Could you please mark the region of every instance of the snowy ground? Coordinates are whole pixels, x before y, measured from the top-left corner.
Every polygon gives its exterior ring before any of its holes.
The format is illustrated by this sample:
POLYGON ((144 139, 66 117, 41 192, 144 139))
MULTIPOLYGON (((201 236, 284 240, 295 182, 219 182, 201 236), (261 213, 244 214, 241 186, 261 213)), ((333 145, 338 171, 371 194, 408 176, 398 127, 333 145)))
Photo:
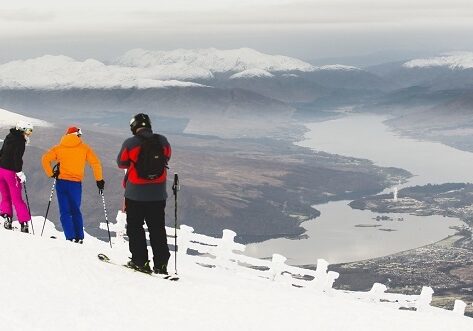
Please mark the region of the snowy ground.
POLYGON ((425 312, 403 311, 382 305, 315 293, 307 289, 293 287, 224 270, 206 268, 195 264, 191 258, 178 260, 180 282, 171 282, 158 279, 123 268, 101 262, 96 257, 97 253, 103 252, 124 263, 128 258, 127 246, 110 248, 108 244, 87 236, 83 245, 66 242, 61 233, 56 233, 51 222, 47 224, 43 237, 39 237, 43 218, 34 218, 36 236, 0 229, 0 241, 3 248, 0 252, 0 292, 2 300, 1 319, 1 330, 239 330, 439 330, 473 330, 473 319, 454 315, 446 311, 425 312), (50 239, 50 235, 57 235, 59 239, 50 239))
POLYGON ((18 121, 23 121, 28 122, 35 126, 41 126, 45 127, 52 126, 51 124, 45 121, 29 117, 24 116, 19 114, 8 111, 4 109, 0 109, 0 126, 2 127, 11 126, 9 127, 14 127, 18 121))

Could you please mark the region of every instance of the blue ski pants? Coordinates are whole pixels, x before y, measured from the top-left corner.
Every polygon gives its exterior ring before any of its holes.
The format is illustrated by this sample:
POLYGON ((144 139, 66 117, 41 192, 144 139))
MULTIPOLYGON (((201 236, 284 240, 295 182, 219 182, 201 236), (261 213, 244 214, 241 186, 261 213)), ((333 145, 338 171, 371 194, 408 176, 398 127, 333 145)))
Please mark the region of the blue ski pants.
POLYGON ((67 240, 82 239, 84 238, 83 219, 80 209, 81 204, 82 186, 81 182, 70 181, 61 179, 58 179, 56 183, 56 188, 58 203, 59 203, 60 219, 65 236, 67 240))

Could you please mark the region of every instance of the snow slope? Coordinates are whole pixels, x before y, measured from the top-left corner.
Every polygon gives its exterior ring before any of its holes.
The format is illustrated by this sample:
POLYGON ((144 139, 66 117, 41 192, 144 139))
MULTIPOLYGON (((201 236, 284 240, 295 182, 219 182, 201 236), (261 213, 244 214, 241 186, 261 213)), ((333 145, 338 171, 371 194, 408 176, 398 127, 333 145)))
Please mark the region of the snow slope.
POLYGON ((15 126, 18 121, 25 121, 30 123, 34 126, 45 127, 52 126, 51 124, 45 121, 33 118, 28 117, 15 113, 8 111, 4 109, 0 109, 0 127, 13 126, 15 126))
POLYGON ((420 331, 447 330, 473 330, 473 319, 456 316, 447 311, 440 313, 403 311, 377 304, 357 301, 316 293, 306 289, 297 288, 220 269, 211 269, 196 265, 190 257, 178 260, 180 282, 171 282, 158 279, 123 268, 101 262, 96 257, 97 253, 103 252, 124 263, 128 255, 126 247, 110 249, 109 244, 87 237, 83 245, 66 242, 60 233, 57 239, 49 239, 50 234, 57 234, 49 221, 43 237, 39 237, 42 217, 34 217, 36 236, 0 229, 0 261, 2 307, 0 314, 2 329, 7 330, 235 330, 412 330, 420 331))

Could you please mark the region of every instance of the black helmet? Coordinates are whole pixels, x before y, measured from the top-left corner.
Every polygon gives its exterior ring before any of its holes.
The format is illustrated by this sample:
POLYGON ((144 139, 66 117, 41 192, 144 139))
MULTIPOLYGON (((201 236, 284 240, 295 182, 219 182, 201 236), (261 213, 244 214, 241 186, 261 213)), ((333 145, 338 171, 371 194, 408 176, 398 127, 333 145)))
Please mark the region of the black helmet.
POLYGON ((130 128, 133 134, 136 134, 136 131, 140 128, 145 127, 151 129, 151 123, 150 119, 148 115, 143 113, 140 113, 136 115, 130 120, 130 128))

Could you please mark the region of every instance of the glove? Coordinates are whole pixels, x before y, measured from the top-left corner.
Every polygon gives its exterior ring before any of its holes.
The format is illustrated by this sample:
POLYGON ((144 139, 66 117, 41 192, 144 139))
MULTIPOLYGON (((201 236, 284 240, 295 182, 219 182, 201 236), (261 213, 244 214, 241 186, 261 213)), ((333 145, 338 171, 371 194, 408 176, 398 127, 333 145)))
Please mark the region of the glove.
POLYGON ((54 167, 53 170, 53 176, 52 174, 51 178, 59 179, 58 178, 60 172, 59 171, 59 167, 54 167))
POLYGON ((20 181, 20 183, 24 183, 26 180, 26 175, 22 172, 17 172, 16 175, 20 181))
POLYGON ((105 184, 105 182, 103 179, 99 181, 96 181, 96 184, 99 190, 99 194, 101 194, 102 196, 105 184))

